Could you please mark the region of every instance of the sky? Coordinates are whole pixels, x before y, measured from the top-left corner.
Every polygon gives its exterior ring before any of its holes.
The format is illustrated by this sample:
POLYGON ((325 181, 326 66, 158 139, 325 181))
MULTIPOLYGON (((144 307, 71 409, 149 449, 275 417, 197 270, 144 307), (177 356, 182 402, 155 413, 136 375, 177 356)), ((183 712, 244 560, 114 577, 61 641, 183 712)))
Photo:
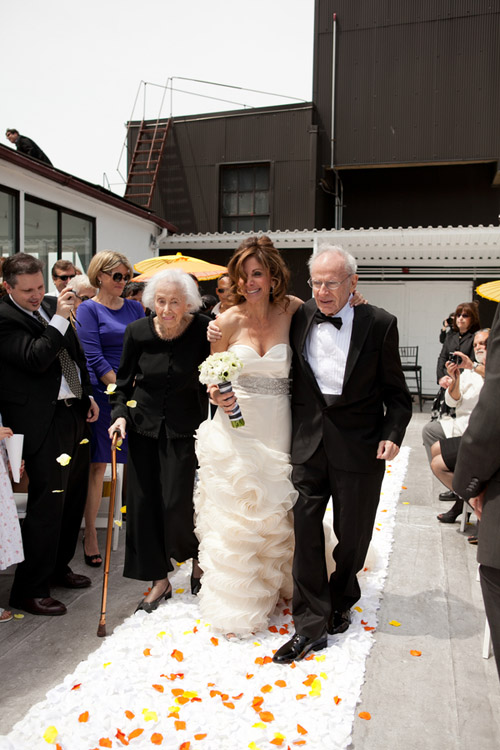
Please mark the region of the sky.
POLYGON ((8 3, 2 10, 0 56, 2 102, 1 143, 10 146, 4 134, 8 126, 33 139, 53 162, 54 166, 89 181, 123 194, 122 176, 126 177, 125 141, 127 120, 132 119, 174 116, 240 108, 236 104, 213 101, 175 91, 167 93, 162 107, 160 102, 168 82, 173 87, 255 107, 312 99, 312 75, 314 0, 150 0, 144 3, 131 0, 45 0, 25 0, 21 3, 8 3), (294 97, 285 99, 185 81, 178 78, 198 79, 294 97))

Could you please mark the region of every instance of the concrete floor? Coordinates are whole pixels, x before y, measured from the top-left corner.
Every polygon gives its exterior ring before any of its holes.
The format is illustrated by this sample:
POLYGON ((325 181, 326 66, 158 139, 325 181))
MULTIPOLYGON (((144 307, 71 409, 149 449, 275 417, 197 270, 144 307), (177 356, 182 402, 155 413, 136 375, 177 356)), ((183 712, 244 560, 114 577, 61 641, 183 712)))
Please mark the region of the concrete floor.
MULTIPOLYGON (((429 418, 427 403, 425 414, 415 412, 404 443, 412 448, 403 499, 410 504, 398 506, 394 545, 373 648, 367 662, 366 678, 358 711, 369 711, 372 720, 355 719, 352 746, 358 750, 435 750, 497 750, 500 746, 500 684, 493 659, 484 660, 481 655, 485 619, 479 584, 476 579, 476 548, 468 544, 465 537, 473 528, 469 526, 463 535, 458 524, 446 525, 437 523, 436 514, 448 508, 449 504, 438 502, 439 484, 431 475, 420 440, 421 428, 429 418), (410 656, 410 649, 422 651, 421 657, 410 656), (388 624, 395 619, 402 624, 397 628, 388 624)), ((54 595, 69 605, 68 614, 62 618, 26 617, 0 626, 0 671, 3 687, 0 700, 0 734, 6 734, 32 704, 40 700, 102 642, 96 636, 99 619, 102 572, 85 568, 80 547, 73 566, 75 571, 89 573, 96 584, 84 591, 53 590, 54 595)), ((124 537, 121 533, 119 551, 112 556, 109 586, 107 628, 108 634, 132 612, 144 589, 144 584, 122 579, 124 537)), ((0 604, 6 605, 13 575, 8 571, 0 575, 0 604)))

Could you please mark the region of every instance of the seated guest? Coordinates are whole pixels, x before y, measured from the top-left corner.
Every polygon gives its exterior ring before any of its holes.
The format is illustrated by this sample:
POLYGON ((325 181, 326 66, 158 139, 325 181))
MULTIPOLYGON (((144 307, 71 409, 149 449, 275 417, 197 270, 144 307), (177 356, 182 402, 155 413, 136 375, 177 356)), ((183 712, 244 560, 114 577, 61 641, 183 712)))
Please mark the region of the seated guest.
MULTIPOLYGON (((76 314, 78 335, 84 349, 95 398, 101 411, 99 419, 93 426, 91 440, 91 462, 87 501, 85 511, 84 557, 86 564, 92 567, 99 567, 103 562, 99 551, 95 524, 101 500, 104 475, 107 463, 112 461, 108 433, 111 410, 108 397, 105 392, 108 386, 115 383, 122 350, 124 333, 128 324, 144 316, 144 310, 139 302, 122 298, 123 289, 134 273, 129 261, 122 253, 106 250, 96 254, 89 265, 88 274, 91 285, 99 290, 97 295, 79 306, 76 314)), ((119 463, 127 464, 127 445, 125 442, 116 458, 119 463)))
POLYGON ((186 273, 176 269, 168 269, 155 275, 149 282, 143 297, 145 305, 156 314, 130 324, 126 330, 122 356, 116 382, 117 387, 113 397, 111 436, 118 429, 123 439, 128 432, 129 450, 127 494, 127 525, 124 576, 140 580, 152 580, 152 589, 137 608, 149 613, 158 607, 161 600, 170 598, 172 590, 167 574, 173 570, 172 559, 179 562, 193 558, 191 588, 193 595, 199 591, 201 571, 197 563, 198 542, 194 533, 193 493, 196 465, 194 433, 207 414, 207 390, 200 385, 198 367, 211 352, 206 333, 209 318, 196 314, 202 300, 194 282, 186 273))
POLYGON ((69 290, 63 290, 57 299, 44 296, 43 264, 38 259, 24 253, 17 253, 5 260, 3 269, 5 285, 8 295, 0 304, 0 350, 3 356, 0 371, 0 411, 5 421, 15 433, 24 434, 24 457, 29 481, 27 510, 22 529, 25 560, 18 565, 10 598, 11 606, 38 615, 64 615, 67 609, 63 603, 51 597, 51 585, 81 588, 92 584, 88 577, 73 573, 69 566, 74 554, 84 508, 89 469, 88 445, 82 444, 87 423, 97 420, 99 410, 94 400, 83 352, 68 319, 73 308, 75 297, 69 290), (64 453, 71 459, 64 462, 64 453))
MULTIPOLYGON (((431 468, 440 481, 451 490, 452 488, 453 472, 459 445, 459 438, 465 431, 471 414, 478 401, 480 392, 484 382, 484 372, 489 328, 477 332, 474 338, 474 350, 476 362, 472 362, 465 354, 458 353, 461 363, 447 362, 448 372, 452 381, 445 393, 446 404, 456 409, 456 419, 440 420, 444 435, 439 441, 431 446, 431 468), (451 434, 446 435, 446 429, 448 432, 451 425, 451 434)), ((462 512, 463 502, 458 497, 450 511, 438 515, 438 520, 443 523, 453 523, 462 512)), ((431 426, 437 424, 430 422, 431 426)))

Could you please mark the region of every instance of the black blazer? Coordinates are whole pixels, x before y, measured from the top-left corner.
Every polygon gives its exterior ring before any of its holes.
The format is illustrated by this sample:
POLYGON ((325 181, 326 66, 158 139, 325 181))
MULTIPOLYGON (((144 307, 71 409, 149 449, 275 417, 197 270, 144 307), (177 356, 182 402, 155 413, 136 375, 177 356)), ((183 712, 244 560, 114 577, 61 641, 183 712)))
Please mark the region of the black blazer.
POLYGON ((146 436, 157 438, 164 421, 168 436, 192 436, 199 425, 208 415, 208 402, 206 388, 200 384, 198 366, 210 354, 210 346, 206 334, 209 318, 203 315, 196 314, 187 329, 177 338, 169 341, 161 339, 155 331, 153 316, 140 319, 128 325, 125 334, 121 360, 117 375, 117 389, 111 398, 112 406, 111 423, 121 416, 126 419, 128 428, 146 436), (126 407, 129 400, 138 402, 135 407, 126 407))
MULTIPOLYGON (((52 420, 60 387, 62 373, 58 355, 61 348, 65 348, 80 369, 83 392, 82 409, 87 411, 90 403, 88 397, 92 392, 84 354, 70 324, 64 336, 53 326, 46 327, 30 315, 19 309, 7 296, 0 301, 0 409, 4 424, 12 428, 14 432, 24 434, 24 453, 29 454, 36 452, 45 438, 52 420)), ((57 302, 55 298, 45 297, 41 305, 50 318, 56 311, 57 302)))
POLYGON ((453 480, 453 488, 462 497, 469 499, 472 495, 467 490, 469 484, 474 477, 482 483, 488 483, 485 496, 483 512, 479 530, 478 562, 491 567, 500 568, 500 305, 498 305, 488 340, 485 381, 476 406, 471 415, 467 429, 462 437, 453 480))
POLYGON ((314 300, 309 300, 293 316, 291 331, 291 343, 293 351, 292 377, 292 463, 302 463, 312 456, 322 439, 333 467, 349 471, 371 473, 379 471, 381 462, 376 457, 378 443, 385 439, 400 445, 412 413, 412 402, 401 367, 398 345, 397 319, 384 310, 368 305, 357 306, 354 310, 352 334, 347 360, 342 394, 328 407, 325 402, 311 368, 303 355, 307 335, 317 308, 314 300))

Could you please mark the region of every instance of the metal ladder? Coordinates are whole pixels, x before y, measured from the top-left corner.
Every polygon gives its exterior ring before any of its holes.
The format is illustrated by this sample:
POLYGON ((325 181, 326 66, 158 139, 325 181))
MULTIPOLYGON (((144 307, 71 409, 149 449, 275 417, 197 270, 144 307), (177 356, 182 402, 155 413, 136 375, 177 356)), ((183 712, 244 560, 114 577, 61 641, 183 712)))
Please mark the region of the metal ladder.
POLYGON ((170 118, 162 124, 158 121, 153 124, 144 120, 141 123, 129 169, 126 189, 124 197, 144 208, 150 209, 162 157, 171 122, 170 118))

